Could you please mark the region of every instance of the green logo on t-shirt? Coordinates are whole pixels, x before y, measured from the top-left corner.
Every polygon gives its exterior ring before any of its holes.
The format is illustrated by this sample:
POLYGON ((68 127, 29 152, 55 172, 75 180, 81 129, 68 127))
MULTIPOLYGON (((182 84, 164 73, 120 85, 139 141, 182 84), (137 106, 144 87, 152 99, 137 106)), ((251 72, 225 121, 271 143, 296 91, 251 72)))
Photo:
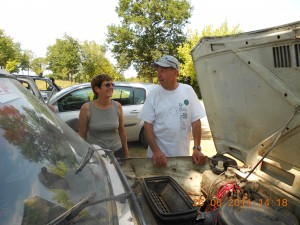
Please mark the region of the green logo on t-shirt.
POLYGON ((189 105, 189 101, 186 99, 185 101, 184 99, 184 104, 187 105, 189 105))

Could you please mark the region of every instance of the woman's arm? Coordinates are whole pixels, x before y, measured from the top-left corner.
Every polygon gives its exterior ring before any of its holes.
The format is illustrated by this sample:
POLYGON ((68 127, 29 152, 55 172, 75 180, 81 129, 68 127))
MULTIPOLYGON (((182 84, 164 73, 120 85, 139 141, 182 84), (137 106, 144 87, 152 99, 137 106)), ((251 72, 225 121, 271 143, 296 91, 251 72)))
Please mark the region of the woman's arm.
POLYGON ((124 126, 124 119, 122 107, 120 103, 118 102, 116 102, 119 115, 119 129, 118 127, 119 134, 121 141, 123 150, 126 158, 130 157, 129 154, 127 140, 126 134, 124 126))
MULTIPOLYGON (((80 110, 79 119, 79 135, 85 140, 87 140, 87 133, 88 125, 90 114, 89 103, 84 103, 86 104, 83 104, 80 110)), ((90 104, 92 104, 91 102, 90 104)))

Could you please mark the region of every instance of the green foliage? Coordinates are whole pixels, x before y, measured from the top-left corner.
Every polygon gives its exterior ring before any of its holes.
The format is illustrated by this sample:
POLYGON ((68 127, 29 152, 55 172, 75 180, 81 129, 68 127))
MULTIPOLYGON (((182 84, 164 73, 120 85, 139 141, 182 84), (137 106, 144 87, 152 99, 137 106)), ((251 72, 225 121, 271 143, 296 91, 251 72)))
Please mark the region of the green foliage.
POLYGON ((58 161, 56 165, 57 166, 51 166, 50 169, 51 172, 63 178, 64 178, 68 171, 68 169, 66 165, 61 161, 58 161))
POLYGON ((42 57, 38 57, 38 58, 33 59, 31 63, 31 68, 37 75, 41 76, 43 75, 45 70, 47 66, 47 61, 46 59, 42 57))
POLYGON ((105 47, 99 45, 94 41, 90 42, 86 41, 81 44, 80 45, 79 41, 65 34, 63 39, 57 39, 55 44, 48 47, 47 56, 48 65, 47 69, 51 70, 53 73, 51 76, 57 79, 67 80, 79 82, 89 82, 93 76, 102 73, 106 73, 112 76, 116 80, 120 79, 121 75, 116 72, 116 70, 110 62, 105 55, 106 51, 105 47))
POLYGON ((144 78, 140 77, 131 77, 124 80, 127 82, 147 82, 148 80, 144 78))
MULTIPOLYGON (((59 80, 55 79, 55 83, 61 88, 63 89, 73 85, 77 84, 77 82, 73 82, 64 80, 59 80)), ((41 87, 39 83, 37 83, 38 88, 41 89, 42 89, 42 85, 41 87)), ((49 78, 54 76, 47 76, 49 78)))
POLYGON ((73 80, 74 75, 78 72, 80 64, 80 46, 79 41, 65 34, 63 38, 64 39, 56 39, 56 43, 53 45, 48 47, 47 51, 47 55, 46 58, 48 62, 48 69, 52 71, 54 75, 64 80, 73 80))
POLYGON ((13 39, 5 34, 3 30, 0 29, 0 67, 5 69, 9 72, 12 73, 18 73, 20 69, 24 70, 29 68, 29 64, 31 56, 31 52, 26 50, 22 51, 19 43, 15 42, 13 42, 13 39))
POLYGON ((201 38, 207 36, 222 36, 240 33, 243 32, 239 29, 239 25, 234 26, 230 29, 228 25, 226 20, 219 28, 213 29, 213 26, 211 25, 205 27, 202 32, 201 35, 197 31, 193 31, 189 30, 188 33, 187 40, 183 45, 178 48, 178 52, 181 60, 182 60, 182 64, 180 65, 181 71, 180 69, 180 74, 182 75, 181 79, 183 80, 187 77, 190 77, 190 83, 193 87, 199 98, 201 98, 201 92, 199 87, 195 70, 191 54, 191 51, 201 38))
POLYGON ((17 70, 18 66, 17 68, 18 64, 18 61, 14 60, 12 61, 7 61, 6 63, 5 70, 11 73, 18 73, 18 68, 17 70))
POLYGON ((76 81, 79 82, 90 82, 92 77, 96 75, 104 73, 108 74, 113 77, 114 80, 119 80, 121 75, 117 73, 116 70, 106 57, 105 55, 106 51, 104 47, 97 44, 93 41, 91 42, 85 41, 81 46, 81 65, 79 73, 77 74, 76 81))
POLYGON ((19 67, 22 71, 27 70, 30 68, 30 63, 32 59, 34 54, 33 53, 33 52, 29 50, 25 50, 21 52, 19 60, 20 64, 19 62, 19 67))
POLYGON ((191 15, 192 8, 187 0, 148 0, 144 1, 136 0, 119 0, 119 4, 116 11, 121 19, 121 24, 108 26, 107 42, 112 45, 111 50, 118 63, 119 68, 123 71, 128 69, 132 64, 137 72, 139 77, 147 78, 152 83, 155 72, 150 64, 164 54, 177 55, 177 49, 186 39, 183 29, 191 15))

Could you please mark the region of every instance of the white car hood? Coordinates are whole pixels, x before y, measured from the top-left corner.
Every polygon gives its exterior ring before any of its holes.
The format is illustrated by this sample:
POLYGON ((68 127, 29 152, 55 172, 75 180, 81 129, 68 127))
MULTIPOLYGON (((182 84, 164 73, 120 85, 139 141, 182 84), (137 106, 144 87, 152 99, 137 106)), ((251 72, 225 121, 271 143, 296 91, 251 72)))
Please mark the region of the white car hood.
POLYGON ((257 172, 265 178, 278 181, 278 186, 299 197, 300 179, 300 110, 300 21, 293 23, 263 30, 222 37, 210 37, 202 38, 192 51, 193 60, 210 127, 217 152, 222 154, 227 153, 234 156, 244 162, 246 166, 252 167, 265 157, 257 172))
POLYGON ((299 151, 300 143, 300 115, 299 111, 300 99, 300 69, 299 65, 300 59, 300 21, 292 24, 279 27, 220 38, 203 38, 192 51, 196 71, 211 130, 218 153, 229 152, 246 163, 250 163, 257 158, 254 156, 258 153, 262 155, 271 148, 270 156, 300 169, 299 151), (275 56, 284 63, 276 67, 275 56), (277 51, 282 54, 277 57, 277 51))

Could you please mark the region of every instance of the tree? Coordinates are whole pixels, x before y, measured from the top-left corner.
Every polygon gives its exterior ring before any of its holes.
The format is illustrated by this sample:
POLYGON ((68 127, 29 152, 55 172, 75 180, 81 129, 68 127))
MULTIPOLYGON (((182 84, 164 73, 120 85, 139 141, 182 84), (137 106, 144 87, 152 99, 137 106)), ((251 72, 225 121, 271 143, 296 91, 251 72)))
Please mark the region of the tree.
POLYGON ((19 68, 23 71, 27 70, 27 71, 32 68, 31 66, 31 62, 34 56, 34 53, 30 50, 25 50, 21 52, 19 60, 20 64, 19 62, 19 68))
POLYGON ((45 70, 47 66, 47 61, 46 59, 42 57, 38 57, 38 58, 33 59, 31 63, 31 67, 34 72, 38 75, 41 76, 43 75, 45 70))
POLYGON ((105 55, 106 51, 105 47, 103 46, 98 45, 96 42, 92 41, 91 42, 85 41, 81 46, 81 65, 80 70, 76 79, 79 82, 90 82, 91 78, 98 74, 104 73, 108 74, 112 76, 114 80, 119 80, 120 76, 116 71, 114 67, 106 57, 105 55))
POLYGON ((46 58, 48 62, 48 69, 52 71, 54 76, 61 79, 65 80, 69 80, 73 81, 73 78, 79 69, 80 63, 80 46, 79 41, 65 34, 63 39, 56 39, 56 43, 53 45, 48 47, 47 50, 46 58))
POLYGON ((147 0, 143 1, 137 0, 119 0, 119 5, 116 7, 116 11, 121 19, 121 24, 108 26, 107 42, 112 46, 111 51, 116 59, 121 70, 127 70, 132 64, 137 72, 139 77, 145 77, 152 83, 155 72, 151 66, 152 62, 159 58, 164 54, 177 55, 177 49, 186 39, 183 29, 191 15, 192 8, 187 0, 147 0))
POLYGON ((213 26, 211 25, 205 27, 202 32, 201 35, 197 31, 193 31, 189 30, 187 40, 183 45, 178 48, 178 52, 181 60, 182 60, 182 62, 180 66, 180 74, 182 75, 181 80, 181 81, 187 79, 185 78, 190 77, 190 83, 193 87, 199 98, 201 98, 201 94, 197 79, 196 73, 194 67, 193 61, 192 59, 191 52, 193 48, 198 42, 202 37, 209 36, 221 36, 235 34, 243 32, 240 30, 239 25, 234 26, 230 29, 228 25, 226 20, 219 28, 213 29, 213 26))
POLYGON ((29 51, 26 51, 26 50, 22 52, 20 44, 18 42, 14 43, 12 38, 6 35, 5 34, 3 30, 0 30, 0 68, 4 68, 5 69, 9 72, 11 73, 15 73, 19 72, 19 68, 24 69, 24 67, 29 66, 30 57, 29 56, 29 51))

